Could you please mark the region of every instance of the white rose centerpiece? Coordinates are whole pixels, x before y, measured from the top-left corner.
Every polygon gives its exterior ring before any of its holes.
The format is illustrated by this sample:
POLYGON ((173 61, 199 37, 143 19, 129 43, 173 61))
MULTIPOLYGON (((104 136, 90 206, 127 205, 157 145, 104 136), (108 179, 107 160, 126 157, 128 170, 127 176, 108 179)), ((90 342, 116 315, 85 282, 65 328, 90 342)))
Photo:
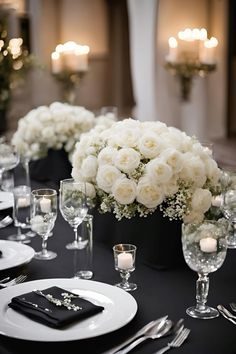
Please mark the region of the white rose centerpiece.
POLYGON ((101 131, 109 127, 114 123, 114 119, 108 118, 104 116, 95 117, 94 113, 81 106, 76 106, 65 103, 55 102, 48 106, 40 106, 32 110, 19 120, 17 129, 13 136, 12 141, 13 145, 15 145, 18 151, 22 156, 27 157, 31 160, 36 160, 47 155, 49 149, 57 150, 64 149, 69 155, 72 154, 76 142, 79 141, 81 134, 90 131, 92 128, 97 127, 97 131, 101 131))
POLYGON ((74 179, 86 181, 91 198, 95 197, 101 212, 113 212, 117 219, 134 217, 135 215, 146 216, 158 209, 171 220, 178 219, 188 222, 200 222, 211 205, 212 195, 218 185, 220 171, 209 149, 201 145, 197 139, 173 127, 169 127, 161 122, 140 122, 130 118, 114 123, 110 128, 100 131, 94 128, 88 133, 82 135, 76 146, 72 161, 72 175, 74 179))

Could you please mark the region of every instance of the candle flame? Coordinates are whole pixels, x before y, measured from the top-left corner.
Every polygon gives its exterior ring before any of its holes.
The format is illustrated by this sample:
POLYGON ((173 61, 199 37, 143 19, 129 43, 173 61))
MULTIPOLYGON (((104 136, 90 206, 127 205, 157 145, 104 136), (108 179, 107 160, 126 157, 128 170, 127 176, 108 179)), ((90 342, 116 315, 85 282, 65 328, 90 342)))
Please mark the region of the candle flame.
POLYGON ((177 48, 178 47, 178 43, 176 39, 174 38, 176 37, 170 37, 168 41, 169 45, 169 47, 173 48, 177 48))

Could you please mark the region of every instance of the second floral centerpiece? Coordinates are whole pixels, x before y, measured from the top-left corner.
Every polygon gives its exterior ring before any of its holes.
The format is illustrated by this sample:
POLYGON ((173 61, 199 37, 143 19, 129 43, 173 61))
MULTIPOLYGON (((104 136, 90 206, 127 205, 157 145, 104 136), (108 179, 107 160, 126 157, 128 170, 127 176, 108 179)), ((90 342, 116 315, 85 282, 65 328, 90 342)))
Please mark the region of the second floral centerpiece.
MULTIPOLYGON (((127 119, 114 123, 110 128, 100 132, 92 130, 87 134, 83 134, 80 141, 77 145, 73 157, 73 164, 72 175, 76 181, 82 180, 87 182, 87 190, 91 199, 95 200, 100 212, 105 213, 113 213, 118 220, 135 218, 136 225, 141 225, 139 220, 151 214, 152 218, 156 220, 156 210, 165 218, 165 225, 174 223, 178 220, 186 222, 199 222, 204 219, 204 215, 211 206, 212 194, 217 189, 220 171, 209 149, 202 146, 198 140, 177 129, 160 122, 142 122, 131 119, 127 119)), ((127 240, 123 238, 123 242, 138 243, 138 235, 135 240, 127 240)), ((156 233, 160 232, 160 227, 151 227, 156 229, 156 233)), ((124 231, 126 237, 128 232, 125 226, 124 231)), ((180 228, 177 221, 179 233, 180 228)))

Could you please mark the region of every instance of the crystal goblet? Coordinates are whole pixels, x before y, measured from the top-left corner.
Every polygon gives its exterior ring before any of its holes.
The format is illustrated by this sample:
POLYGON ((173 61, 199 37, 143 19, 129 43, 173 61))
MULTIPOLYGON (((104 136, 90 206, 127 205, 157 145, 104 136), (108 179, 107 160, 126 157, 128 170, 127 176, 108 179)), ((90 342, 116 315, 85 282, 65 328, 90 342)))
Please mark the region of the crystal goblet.
POLYGON ((206 305, 209 288, 209 279, 208 274, 215 271, 221 267, 225 259, 227 250, 227 244, 226 239, 228 223, 225 219, 219 219, 218 221, 214 220, 205 220, 200 224, 190 224, 182 225, 182 244, 184 257, 186 262, 191 269, 198 273, 198 279, 196 283, 196 306, 189 307, 186 311, 191 317, 203 319, 209 319, 217 317, 219 313, 216 309, 206 305))
POLYGON ((115 284, 117 286, 122 289, 126 291, 132 291, 136 289, 137 289, 137 285, 134 283, 130 283, 129 280, 131 271, 132 273, 135 269, 135 264, 136 252, 137 248, 135 245, 129 244, 118 244, 114 246, 113 247, 113 252, 114 256, 115 268, 120 274, 122 281, 122 282, 115 284))
POLYGON ((83 221, 88 211, 88 207, 86 203, 86 182, 77 182, 72 178, 70 179, 60 180, 60 193, 59 204, 61 213, 63 217, 69 224, 73 228, 75 236, 74 241, 66 245, 66 249, 83 249, 86 245, 82 238, 83 237, 78 236, 78 227, 83 221))
POLYGON ((50 260, 56 258, 57 254, 54 252, 47 250, 47 241, 50 233, 54 227, 57 215, 57 194, 56 190, 52 189, 40 189, 31 191, 31 219, 30 219, 32 230, 34 231, 42 237, 42 251, 35 253, 34 258, 41 260, 50 260))

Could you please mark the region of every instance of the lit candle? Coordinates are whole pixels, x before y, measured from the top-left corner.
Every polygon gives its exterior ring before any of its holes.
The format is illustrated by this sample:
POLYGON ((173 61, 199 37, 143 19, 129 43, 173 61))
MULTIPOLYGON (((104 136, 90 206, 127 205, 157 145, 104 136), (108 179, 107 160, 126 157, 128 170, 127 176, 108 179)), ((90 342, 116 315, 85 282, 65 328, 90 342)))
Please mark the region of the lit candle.
POLYGON ((169 53, 167 57, 166 58, 167 61, 172 62, 176 62, 178 58, 178 43, 176 39, 174 37, 170 37, 168 41, 169 45, 169 53))
POLYGON ((133 266, 133 259, 132 254, 124 252, 125 253, 122 253, 118 254, 117 259, 117 264, 118 268, 126 270, 127 269, 131 269, 133 266))
POLYGON ((51 200, 47 198, 44 197, 40 199, 40 206, 41 210, 43 213, 47 213, 51 212, 51 200))
POLYGON ((17 200, 17 207, 19 208, 28 207, 30 205, 30 201, 29 197, 19 197, 17 200))
POLYGON ((218 44, 218 40, 214 37, 211 37, 211 39, 208 39, 204 41, 204 45, 201 48, 199 56, 200 62, 204 63, 205 64, 215 64, 216 62, 216 48, 218 44))
POLYGON ((216 252, 217 250, 217 240, 211 237, 205 237, 207 238, 202 238, 199 243, 200 244, 200 248, 202 252, 209 253, 216 252))
POLYGON ((51 58, 52 72, 53 74, 57 74, 61 72, 62 70, 62 62, 61 58, 60 53, 56 52, 54 52, 51 54, 51 58))

